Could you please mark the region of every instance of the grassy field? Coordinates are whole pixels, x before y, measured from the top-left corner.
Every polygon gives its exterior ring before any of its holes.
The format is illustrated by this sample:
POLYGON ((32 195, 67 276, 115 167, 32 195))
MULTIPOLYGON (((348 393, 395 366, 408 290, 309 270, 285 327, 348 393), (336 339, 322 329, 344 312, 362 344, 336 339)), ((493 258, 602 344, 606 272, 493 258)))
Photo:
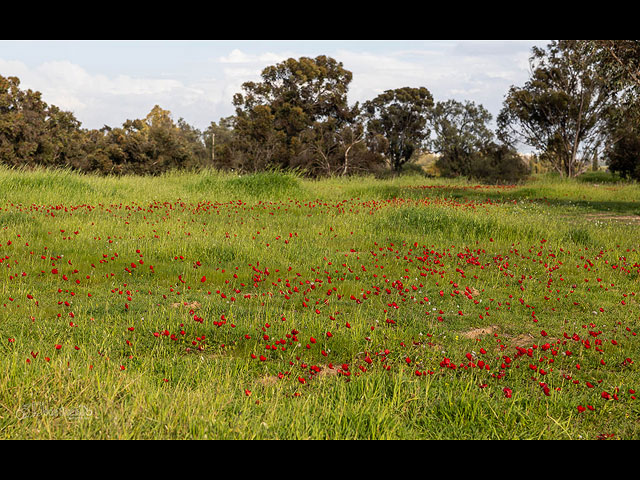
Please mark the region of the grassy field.
POLYGON ((59 171, 18 172, 0 168, 0 438, 331 439, 640 439, 639 374, 640 330, 640 186, 595 177, 569 181, 545 176, 518 186, 486 186, 414 175, 385 180, 354 178, 313 181, 274 172, 242 177, 222 172, 178 173, 155 178, 104 178, 59 171))

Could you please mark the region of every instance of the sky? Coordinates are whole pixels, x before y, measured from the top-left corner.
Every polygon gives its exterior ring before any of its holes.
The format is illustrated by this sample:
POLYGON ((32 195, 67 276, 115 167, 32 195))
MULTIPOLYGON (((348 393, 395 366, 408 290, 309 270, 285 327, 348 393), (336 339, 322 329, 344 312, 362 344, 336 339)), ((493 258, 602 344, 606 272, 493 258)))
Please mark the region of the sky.
POLYGON ((512 85, 522 86, 530 78, 528 60, 533 46, 545 47, 550 40, 326 40, 216 40, 150 41, 68 40, 0 40, 0 76, 18 76, 22 88, 41 92, 45 102, 74 113, 84 128, 119 127, 127 119, 144 118, 155 105, 171 111, 175 121, 181 118, 198 129, 206 129, 211 122, 233 114, 232 98, 246 81, 259 81, 262 69, 290 58, 329 56, 342 63, 353 75, 348 94, 349 103, 364 102, 389 89, 405 87, 427 87, 436 101, 469 100, 484 106, 495 118, 501 109, 504 97, 512 85))

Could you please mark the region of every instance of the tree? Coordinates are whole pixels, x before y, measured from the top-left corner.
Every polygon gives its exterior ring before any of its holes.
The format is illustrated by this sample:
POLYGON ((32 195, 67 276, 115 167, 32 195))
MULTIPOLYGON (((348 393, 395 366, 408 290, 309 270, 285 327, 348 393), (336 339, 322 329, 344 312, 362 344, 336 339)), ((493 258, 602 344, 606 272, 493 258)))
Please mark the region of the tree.
POLYGON ((112 174, 116 168, 116 164, 121 163, 125 153, 114 143, 110 141, 109 133, 112 129, 105 125, 102 129, 94 129, 87 131, 85 137, 86 139, 84 147, 86 154, 85 160, 86 164, 86 170, 102 174, 112 174))
POLYGON ((602 75, 608 78, 608 80, 618 83, 620 87, 631 86, 640 90, 640 40, 589 40, 595 55, 597 55, 602 75))
POLYGON ((83 157, 82 147, 84 139, 78 122, 71 112, 65 112, 54 106, 49 106, 42 100, 40 92, 20 89, 20 80, 16 77, 0 77, 0 162, 13 166, 36 166, 34 165, 76 167, 83 157))
POLYGON ((193 169, 207 164, 207 154, 200 132, 187 124, 182 118, 176 123, 172 119, 171 112, 156 105, 144 119, 126 120, 120 129, 106 127, 100 131, 92 131, 89 136, 95 144, 87 148, 87 160, 92 169, 111 174, 160 174, 172 169, 193 169))
POLYGON ((232 145, 232 149, 235 158, 233 163, 238 170, 245 171, 259 171, 273 166, 288 167, 290 163, 290 152, 286 144, 294 142, 288 141, 286 132, 275 127, 276 117, 268 105, 257 105, 252 107, 251 112, 242 112, 236 115, 232 145))
POLYGON ((635 134, 622 136, 606 153, 609 170, 614 173, 619 173, 621 176, 640 180, 640 135, 635 134))
POLYGON ((609 141, 605 150, 605 157, 610 171, 619 174, 624 177, 640 180, 640 128, 636 119, 632 116, 619 116, 611 117, 608 127, 608 139, 609 141))
POLYGON ((338 137, 338 126, 334 118, 329 120, 316 122, 307 129, 301 133, 300 139, 303 146, 295 162, 292 166, 303 168, 315 176, 320 175, 331 176, 337 173, 340 145, 338 137))
POLYGON ((603 138, 603 127, 609 111, 614 103, 616 91, 598 74, 593 49, 587 42, 574 40, 553 41, 546 49, 534 47, 530 63, 532 72, 530 80, 522 88, 511 86, 498 117, 499 138, 514 147, 519 141, 534 147, 547 162, 559 173, 564 176, 573 177, 583 172, 600 149, 603 138))
POLYGON ((287 168, 300 163, 295 157, 308 150, 303 144, 305 140, 314 136, 304 132, 312 128, 322 128, 326 132, 349 113, 346 95, 353 75, 339 62, 327 56, 319 56, 314 59, 303 57, 297 60, 292 58, 262 70, 262 82, 247 82, 242 85, 243 92, 234 96, 233 103, 236 109, 235 133, 237 146, 245 150, 254 169, 272 166, 287 168))
POLYGON ((602 78, 617 90, 617 99, 616 108, 609 112, 605 129, 606 137, 605 156, 608 161, 610 170, 619 173, 624 176, 640 179, 640 130, 637 126, 640 122, 640 40, 591 40, 587 41, 592 48, 597 59, 597 71, 602 78))
POLYGON ((40 95, 31 91, 23 91, 19 88, 20 82, 17 77, 10 77, 6 78, 0 76, 0 159, 3 163, 13 166, 24 164, 35 164, 40 144, 39 138, 44 130, 44 122, 46 115, 46 104, 40 100, 40 95))
POLYGON ((85 131, 81 129, 81 124, 74 116, 71 112, 62 111, 57 107, 53 105, 48 107, 46 121, 45 134, 47 138, 46 142, 48 146, 49 154, 47 163, 51 165, 63 166, 81 170, 86 168, 85 160, 86 152, 86 135, 85 131))
POLYGON ((189 158, 187 168, 199 168, 212 165, 212 161, 207 149, 205 141, 205 133, 190 125, 182 118, 179 118, 177 122, 178 133, 179 141, 185 146, 189 158))
MULTIPOLYGON (((366 135, 365 129, 363 123, 358 120, 357 116, 354 116, 353 120, 349 122, 345 122, 337 132, 338 140, 341 146, 343 161, 339 172, 342 176, 346 175, 350 172, 356 171, 363 168, 367 168, 371 162, 377 163, 375 156, 367 155, 362 155, 363 151, 361 147, 365 145, 366 135), (367 166, 360 165, 363 161, 367 166)), ((357 111, 358 106, 354 107, 357 111)))
POLYGON ((313 175, 333 176, 338 175, 342 176, 374 169, 383 162, 380 156, 368 150, 366 142, 366 133, 361 117, 361 111, 358 102, 347 111, 343 111, 340 116, 316 122, 301 135, 302 150, 297 167, 303 168, 313 175))
POLYGON ((507 145, 490 142, 483 146, 482 151, 474 155, 474 160, 471 164, 469 173, 469 177, 486 183, 497 184, 514 184, 526 178, 529 173, 529 168, 515 149, 507 145))
POLYGON ((388 142, 385 153, 394 172, 399 172, 404 164, 408 162, 414 154, 425 146, 425 141, 429 138, 430 132, 427 126, 427 118, 429 110, 433 105, 433 98, 430 92, 424 87, 417 88, 405 87, 393 90, 388 90, 369 101, 365 102, 363 108, 368 121, 367 128, 370 141, 377 136, 384 136, 388 142))
POLYGON ((430 113, 430 124, 433 128, 434 136, 430 143, 432 150, 440 155, 436 162, 437 167, 443 176, 451 177, 470 175, 475 161, 479 155, 493 139, 493 134, 488 125, 492 118, 491 114, 482 106, 469 101, 463 103, 453 100, 438 102, 430 113))

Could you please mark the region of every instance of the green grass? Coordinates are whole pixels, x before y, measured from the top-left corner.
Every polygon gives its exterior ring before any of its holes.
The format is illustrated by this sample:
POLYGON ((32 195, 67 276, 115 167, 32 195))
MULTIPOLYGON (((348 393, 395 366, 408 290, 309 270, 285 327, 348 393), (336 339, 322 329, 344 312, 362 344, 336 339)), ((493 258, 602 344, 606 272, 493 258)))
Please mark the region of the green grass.
POLYGON ((498 187, 413 175, 378 180, 372 177, 311 180, 277 171, 243 176, 223 172, 171 173, 156 177, 101 177, 60 170, 0 170, 0 438, 430 439, 639 439, 638 376, 640 188, 636 183, 572 180, 541 176, 518 186, 498 187))

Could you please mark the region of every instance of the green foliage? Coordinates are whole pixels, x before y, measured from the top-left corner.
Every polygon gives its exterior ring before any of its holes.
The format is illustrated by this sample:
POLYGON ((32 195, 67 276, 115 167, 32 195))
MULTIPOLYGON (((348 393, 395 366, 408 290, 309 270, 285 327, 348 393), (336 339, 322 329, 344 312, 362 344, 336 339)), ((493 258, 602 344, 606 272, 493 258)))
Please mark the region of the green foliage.
POLYGON ((605 152, 609 170, 623 177, 640 180, 640 129, 634 121, 626 120, 614 127, 610 135, 615 139, 605 152))
POLYGON ((91 132, 94 140, 89 157, 90 170, 96 170, 106 174, 158 174, 175 169, 191 169, 209 165, 206 149, 201 140, 200 132, 188 125, 181 118, 176 125, 171 117, 171 113, 156 105, 144 120, 127 120, 121 128, 112 129, 106 128, 99 132, 91 132))
POLYGON ((413 155, 423 148, 430 134, 427 124, 428 112, 433 106, 433 97, 426 87, 415 88, 405 87, 392 90, 388 90, 367 102, 363 106, 367 120, 367 126, 370 142, 377 143, 377 137, 382 135, 386 140, 384 151, 394 171, 399 172, 404 164, 411 160, 413 155))
POLYGON ((586 172, 575 179, 582 183, 605 184, 614 184, 618 183, 625 182, 625 178, 616 173, 609 171, 599 171, 593 172, 586 172))
POLYGON ((235 95, 233 101, 236 111, 233 139, 222 163, 237 165, 241 171, 258 171, 267 168, 301 168, 330 175, 343 165, 343 171, 349 170, 346 149, 363 140, 354 121, 358 114, 358 107, 349 108, 346 95, 353 75, 339 62, 327 56, 319 56, 314 59, 303 57, 297 60, 292 58, 263 70, 261 83, 247 82, 242 85, 243 92, 235 95))
POLYGON ((476 172, 475 165, 481 153, 493 139, 493 134, 487 126, 492 117, 485 108, 472 102, 461 103, 454 100, 443 102, 438 102, 431 113, 431 124, 434 129, 435 136, 431 142, 431 149, 441 155, 436 161, 436 166, 443 176, 450 177, 461 176, 469 176, 476 172))
POLYGON ((623 90, 628 87, 640 94, 640 40, 588 40, 593 49, 598 61, 598 72, 610 82, 623 90))
POLYGON ((83 159, 80 138, 79 123, 70 112, 64 112, 53 106, 48 106, 41 98, 41 93, 30 90, 23 91, 19 88, 20 82, 17 77, 0 77, 0 162, 12 166, 33 166, 37 165, 54 166, 74 166, 83 159))
POLYGON ((101 130, 85 130, 80 128, 80 124, 70 112, 65 112, 54 106, 49 106, 41 100, 40 92, 24 91, 19 88, 20 82, 16 77, 5 78, 0 76, 0 163, 16 167, 54 166, 110 174, 157 174, 173 169, 203 167, 208 165, 207 153, 199 132, 180 119, 176 125, 171 118, 170 112, 155 106, 144 120, 127 120, 121 128, 106 127, 101 130))
POLYGON ((597 60, 589 43, 575 40, 563 40, 550 43, 546 49, 534 48, 530 61, 532 73, 530 78, 523 87, 511 87, 505 99, 503 108, 498 117, 499 136, 502 141, 512 145, 521 142, 531 146, 562 175, 575 177, 584 171, 600 147, 601 135, 608 116, 608 110, 614 105, 616 90, 596 73, 595 65, 597 60))
POLYGON ((499 145, 492 143, 485 147, 485 148, 472 164, 469 174, 470 177, 485 183, 497 184, 501 183, 506 184, 514 184, 523 181, 529 174, 529 168, 515 149, 513 149, 505 145, 499 145))
POLYGON ((455 148, 449 149, 437 159, 436 166, 444 177, 451 177, 464 176, 484 183, 495 184, 513 184, 523 180, 530 174, 530 170, 516 150, 505 145, 499 145, 492 142, 482 147, 481 151, 465 152, 455 148))

